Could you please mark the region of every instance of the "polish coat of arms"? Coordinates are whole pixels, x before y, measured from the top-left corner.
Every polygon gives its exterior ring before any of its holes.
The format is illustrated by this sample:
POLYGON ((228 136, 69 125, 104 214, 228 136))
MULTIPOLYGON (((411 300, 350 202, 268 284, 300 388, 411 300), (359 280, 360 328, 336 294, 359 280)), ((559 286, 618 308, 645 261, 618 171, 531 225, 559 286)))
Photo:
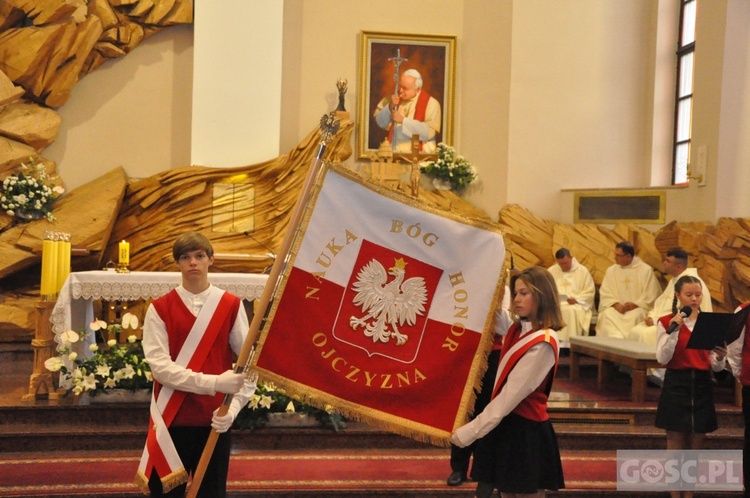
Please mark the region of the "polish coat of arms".
POLYGON ((428 296, 424 278, 420 277, 406 278, 406 261, 402 258, 394 259, 394 265, 387 271, 379 261, 373 259, 361 268, 351 289, 357 293, 353 299, 353 303, 360 308, 364 315, 359 317, 351 316, 348 321, 353 330, 363 327, 364 335, 372 339, 373 343, 382 343, 387 344, 393 339, 398 347, 404 345, 409 337, 400 331, 399 327, 415 325, 418 316, 424 315, 428 296), (392 278, 389 282, 389 274, 392 278))

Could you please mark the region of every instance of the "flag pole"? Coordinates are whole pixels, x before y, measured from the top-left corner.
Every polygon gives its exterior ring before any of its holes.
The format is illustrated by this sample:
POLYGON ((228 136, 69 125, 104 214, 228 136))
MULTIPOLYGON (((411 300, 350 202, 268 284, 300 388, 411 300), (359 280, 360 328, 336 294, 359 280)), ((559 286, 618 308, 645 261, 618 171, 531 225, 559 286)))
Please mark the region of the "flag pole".
MULTIPOLYGON (((297 200, 289 228, 282 242, 282 246, 269 274, 268 279, 256 308, 248 333, 238 356, 235 369, 236 373, 244 373, 248 367, 254 353, 256 344, 259 337, 261 326, 274 293, 280 276, 287 262, 291 248, 296 236, 297 231, 311 196, 312 188, 322 165, 322 158, 329 140, 338 132, 340 123, 333 112, 325 115, 321 119, 319 132, 321 137, 318 151, 306 178, 305 183, 297 200)), ((215 447, 219 435, 216 430, 212 430, 207 441, 187 493, 187 498, 195 498, 200 488, 201 483, 215 447)), ((233 395, 226 394, 217 414, 221 416, 227 414, 233 395)))

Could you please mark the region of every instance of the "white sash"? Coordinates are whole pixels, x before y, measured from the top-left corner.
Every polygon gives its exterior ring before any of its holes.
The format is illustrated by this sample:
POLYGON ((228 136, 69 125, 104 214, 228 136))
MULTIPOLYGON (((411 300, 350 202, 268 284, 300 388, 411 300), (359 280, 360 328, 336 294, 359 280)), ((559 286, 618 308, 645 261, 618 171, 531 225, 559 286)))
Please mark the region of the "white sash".
MULTIPOLYGON (((550 338, 554 338, 555 345, 557 342, 557 335, 555 331, 550 329, 543 329, 528 334, 522 338, 505 353, 498 366, 494 386, 496 387, 502 373, 506 368, 508 363, 513 356, 517 352, 530 342, 541 336, 549 334, 550 338)), ((558 353, 558 348, 553 346, 556 356, 558 353)))

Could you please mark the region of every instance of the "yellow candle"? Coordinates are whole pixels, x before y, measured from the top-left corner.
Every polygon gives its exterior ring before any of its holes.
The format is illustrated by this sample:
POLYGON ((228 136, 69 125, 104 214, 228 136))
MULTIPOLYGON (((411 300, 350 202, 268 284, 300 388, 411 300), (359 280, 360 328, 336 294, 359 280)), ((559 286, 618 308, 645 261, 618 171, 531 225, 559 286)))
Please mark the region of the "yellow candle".
POLYGON ((70 272, 71 262, 71 251, 70 234, 64 233, 56 243, 57 245, 57 267, 56 292, 59 293, 70 272))
POLYGON ((57 266, 57 244, 52 238, 43 240, 42 255, 42 266, 40 290, 40 294, 43 296, 49 296, 55 294, 56 290, 57 266))
POLYGON ((129 265, 130 249, 130 244, 124 240, 119 243, 119 263, 125 265, 129 265))

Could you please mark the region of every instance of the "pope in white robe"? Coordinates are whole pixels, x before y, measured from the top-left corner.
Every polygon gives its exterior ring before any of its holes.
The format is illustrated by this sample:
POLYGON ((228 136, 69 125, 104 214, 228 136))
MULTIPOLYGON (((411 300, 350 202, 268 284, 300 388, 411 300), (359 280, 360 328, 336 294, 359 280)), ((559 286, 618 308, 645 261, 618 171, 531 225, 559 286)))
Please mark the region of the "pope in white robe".
POLYGON ((555 280, 560 298, 560 305, 562 316, 566 326, 558 332, 559 347, 569 347, 569 336, 588 336, 594 307, 595 289, 594 281, 589 270, 570 255, 566 255, 548 269, 555 280))
POLYGON ((628 335, 630 330, 637 324, 644 321, 648 312, 652 309, 654 301, 662 292, 661 286, 655 276, 652 268, 637 257, 633 256, 629 264, 614 264, 606 270, 600 289, 600 302, 596 330, 598 336, 620 338, 625 339, 628 335), (622 313, 615 308, 624 306, 630 309, 622 313))

